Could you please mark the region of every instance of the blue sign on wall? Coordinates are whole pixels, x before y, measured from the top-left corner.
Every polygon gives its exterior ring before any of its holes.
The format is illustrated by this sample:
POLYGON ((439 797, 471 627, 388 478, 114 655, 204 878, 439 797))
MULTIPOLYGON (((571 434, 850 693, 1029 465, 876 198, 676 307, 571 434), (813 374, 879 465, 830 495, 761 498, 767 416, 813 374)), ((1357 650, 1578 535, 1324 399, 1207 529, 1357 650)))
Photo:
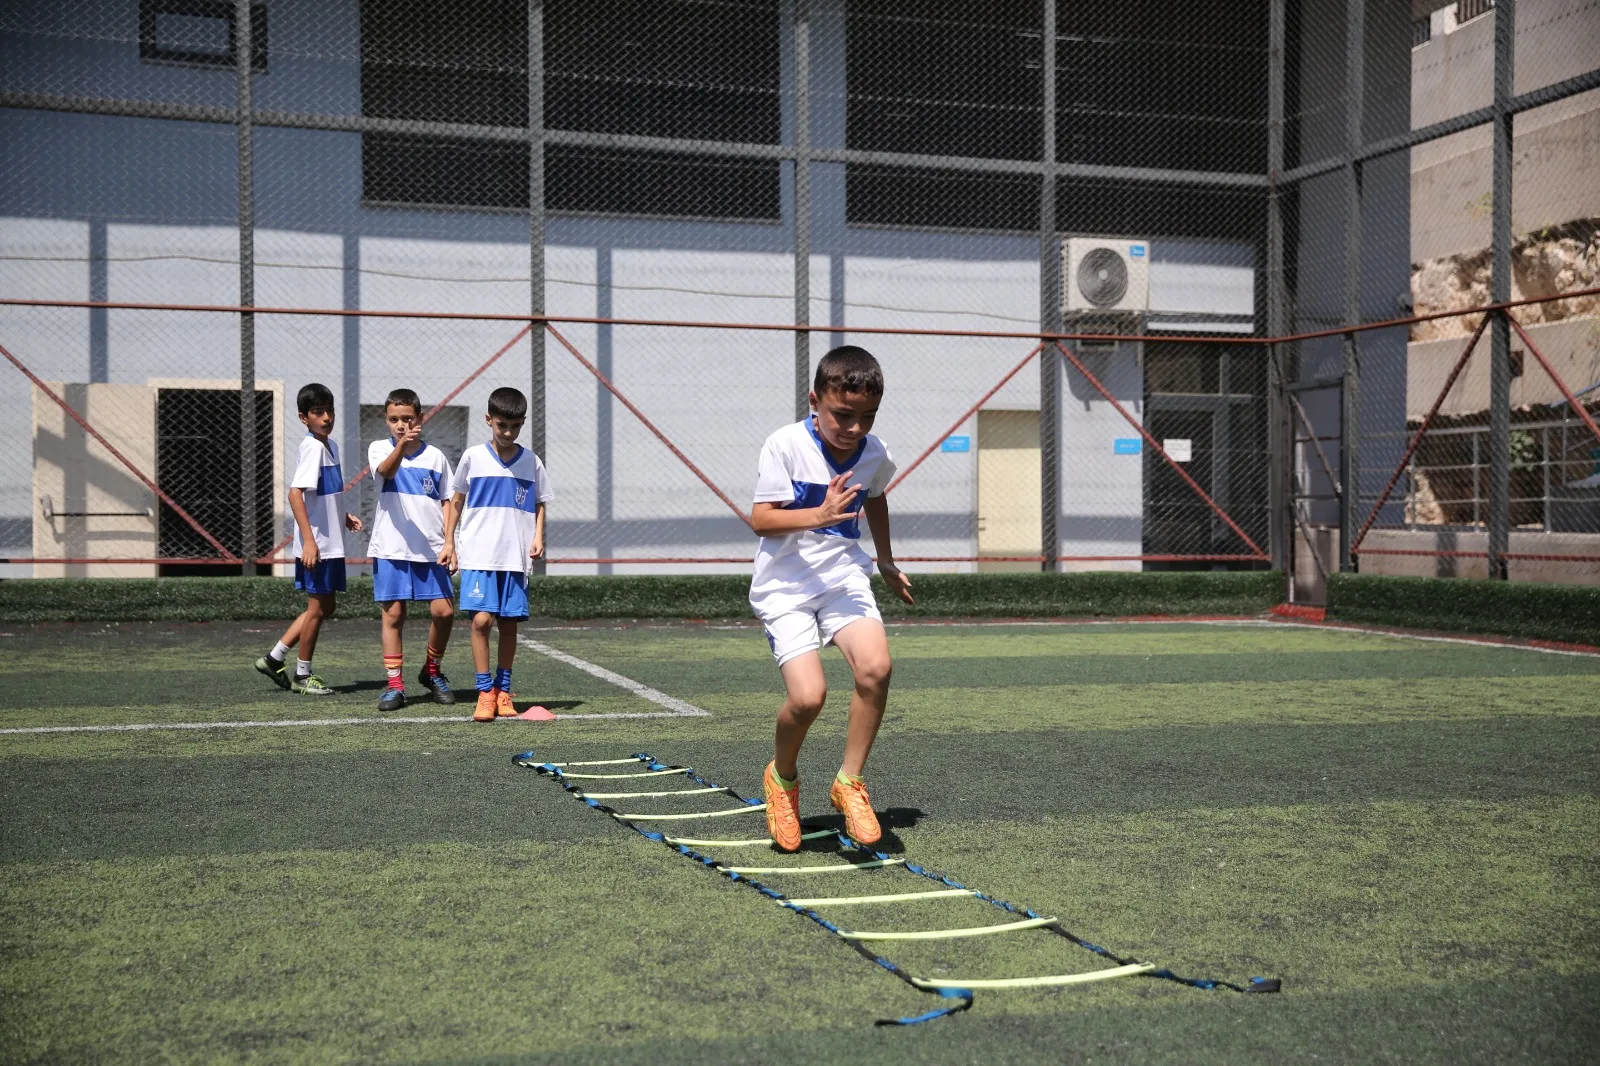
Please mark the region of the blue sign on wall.
POLYGON ((1119 438, 1114 440, 1114 455, 1141 455, 1142 438, 1119 438))
POLYGON ((971 451, 971 436, 948 436, 941 444, 941 452, 952 453, 966 453, 971 451))

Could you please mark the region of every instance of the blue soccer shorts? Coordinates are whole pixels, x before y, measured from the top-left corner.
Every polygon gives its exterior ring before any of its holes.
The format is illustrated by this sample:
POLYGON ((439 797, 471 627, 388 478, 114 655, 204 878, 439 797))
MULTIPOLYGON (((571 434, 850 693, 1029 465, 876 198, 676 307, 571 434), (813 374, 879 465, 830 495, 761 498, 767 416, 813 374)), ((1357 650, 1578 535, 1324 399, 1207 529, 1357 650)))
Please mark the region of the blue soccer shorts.
POLYGON ((445 567, 435 562, 429 562, 375 558, 373 562, 374 600, 380 603, 398 601, 431 601, 437 599, 452 599, 454 594, 450 574, 445 567))
POLYGON ((461 583, 459 609, 468 613, 487 612, 502 618, 516 620, 526 619, 529 615, 526 574, 518 571, 480 570, 462 569, 460 573, 461 583))
POLYGON ((295 563, 294 587, 311 595, 341 593, 346 590, 346 562, 344 558, 322 559, 312 566, 308 567, 297 557, 295 563))

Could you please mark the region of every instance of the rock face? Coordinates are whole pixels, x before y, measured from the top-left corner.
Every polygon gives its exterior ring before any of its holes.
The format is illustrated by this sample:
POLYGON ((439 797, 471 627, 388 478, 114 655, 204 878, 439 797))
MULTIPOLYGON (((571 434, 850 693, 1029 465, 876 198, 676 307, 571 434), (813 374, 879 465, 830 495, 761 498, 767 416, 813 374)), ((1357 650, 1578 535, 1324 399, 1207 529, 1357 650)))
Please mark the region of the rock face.
MULTIPOLYGON (((1600 286, 1600 217, 1591 217, 1548 228, 1519 238, 1512 250, 1512 300, 1545 296, 1600 286)), ((1490 302, 1489 249, 1446 257, 1412 265, 1411 290, 1416 315, 1481 306, 1490 302)), ((1600 294, 1521 307, 1514 314, 1525 325, 1600 314, 1600 294)), ((1477 327, 1480 315, 1463 316, 1418 323, 1412 325, 1409 340, 1420 341, 1468 335, 1477 327)))

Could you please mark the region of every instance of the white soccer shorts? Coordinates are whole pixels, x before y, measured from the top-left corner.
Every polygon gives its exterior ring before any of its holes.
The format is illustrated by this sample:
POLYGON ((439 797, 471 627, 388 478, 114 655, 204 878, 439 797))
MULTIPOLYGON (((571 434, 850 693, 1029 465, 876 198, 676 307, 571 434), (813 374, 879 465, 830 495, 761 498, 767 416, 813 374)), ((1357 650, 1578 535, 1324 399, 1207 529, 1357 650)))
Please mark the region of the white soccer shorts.
POLYGON ((774 658, 779 666, 801 655, 832 643, 837 633, 851 623, 867 617, 881 622, 881 614, 876 604, 867 575, 863 574, 844 585, 827 590, 787 610, 762 619, 774 658))

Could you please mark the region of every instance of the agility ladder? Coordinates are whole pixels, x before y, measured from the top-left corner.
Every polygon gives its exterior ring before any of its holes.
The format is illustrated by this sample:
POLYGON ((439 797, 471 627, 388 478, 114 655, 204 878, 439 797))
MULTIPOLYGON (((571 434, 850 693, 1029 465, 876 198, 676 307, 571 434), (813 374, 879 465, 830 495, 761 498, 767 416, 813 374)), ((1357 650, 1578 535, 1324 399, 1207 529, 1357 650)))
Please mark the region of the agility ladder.
POLYGON ((662 843, 698 863, 747 885, 789 910, 806 917, 836 935, 869 960, 917 990, 959 1002, 914 1016, 877 1020, 877 1025, 912 1025, 971 1008, 976 990, 1055 987, 1140 975, 1164 979, 1207 991, 1221 988, 1243 993, 1269 993, 1281 990, 1280 980, 1252 976, 1243 986, 1220 980, 1184 977, 1155 964, 1116 954, 1071 933, 1056 920, 968 887, 943 874, 859 844, 838 830, 803 831, 802 840, 837 838, 841 847, 862 856, 862 861, 806 866, 732 866, 701 852, 697 848, 769 846, 773 843, 769 835, 745 839, 674 836, 637 824, 726 818, 763 812, 767 804, 740 796, 734 789, 707 781, 690 767, 665 764, 644 752, 622 759, 575 762, 541 762, 531 750, 514 756, 513 763, 555 780, 571 795, 651 840, 662 843), (1115 964, 1109 968, 1064 974, 998 979, 934 979, 912 976, 866 945, 883 941, 949 939, 1010 933, 1034 929, 1044 929, 1115 964), (845 930, 819 913, 817 908, 883 903, 915 902, 971 897, 1001 909, 1017 920, 972 928, 890 932, 845 930), (793 898, 762 883, 759 876, 845 873, 897 867, 945 886, 937 890, 847 897, 793 898), (670 814, 620 811, 604 802, 665 797, 727 797, 740 805, 729 809, 670 814), (676 778, 693 783, 694 787, 668 790, 597 792, 579 782, 676 778), (643 772, 586 772, 593 767, 616 767, 642 764, 643 772))

